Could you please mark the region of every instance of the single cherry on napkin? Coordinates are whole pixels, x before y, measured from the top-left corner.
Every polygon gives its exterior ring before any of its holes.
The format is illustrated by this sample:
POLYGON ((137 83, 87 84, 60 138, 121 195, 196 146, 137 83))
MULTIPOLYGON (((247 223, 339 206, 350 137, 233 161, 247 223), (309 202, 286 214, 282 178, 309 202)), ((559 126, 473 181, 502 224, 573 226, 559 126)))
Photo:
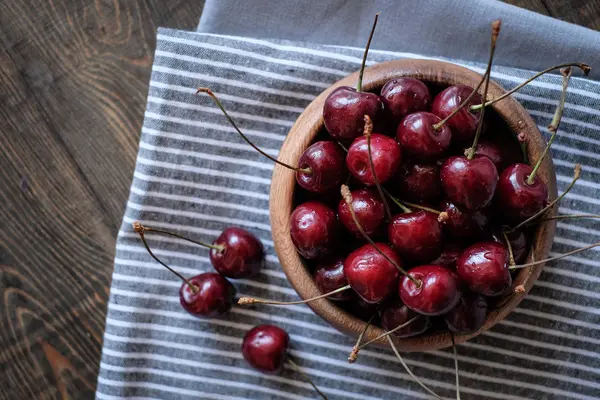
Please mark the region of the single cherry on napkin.
POLYGON ((383 110, 383 104, 378 94, 362 91, 362 83, 364 70, 371 41, 377 24, 378 13, 375 18, 365 50, 356 88, 348 86, 342 86, 331 92, 325 101, 323 109, 323 119, 326 128, 332 138, 341 142, 349 143, 363 133, 364 127, 364 116, 368 115, 373 121, 377 122, 382 114, 383 110))
POLYGON ((231 309, 236 291, 234 287, 229 281, 219 274, 215 273, 203 273, 190 278, 186 278, 159 259, 151 250, 145 238, 145 232, 150 230, 137 221, 133 223, 134 232, 138 233, 147 251, 158 263, 162 265, 182 280, 183 282, 179 292, 181 306, 192 315, 199 317, 209 318, 219 316, 227 312, 231 309))

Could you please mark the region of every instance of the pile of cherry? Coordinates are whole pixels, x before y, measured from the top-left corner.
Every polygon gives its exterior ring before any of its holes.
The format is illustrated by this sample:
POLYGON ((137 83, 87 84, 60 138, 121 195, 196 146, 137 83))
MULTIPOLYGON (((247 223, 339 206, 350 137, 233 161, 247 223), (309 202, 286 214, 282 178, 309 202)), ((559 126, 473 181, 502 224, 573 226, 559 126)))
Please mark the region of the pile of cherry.
MULTIPOLYGON (((243 305, 259 303, 277 305, 306 303, 324 298, 340 303, 346 310, 365 320, 365 327, 348 360, 354 362, 360 349, 385 336, 410 375, 429 393, 439 398, 410 372, 388 335, 404 338, 422 334, 431 329, 445 329, 462 334, 480 330, 495 299, 514 291, 523 293, 523 286, 512 287, 514 271, 595 247, 598 243, 546 260, 524 263, 528 255, 530 238, 541 222, 561 218, 547 215, 577 181, 580 172, 577 166, 572 184, 556 199, 549 201, 547 186, 537 173, 555 137, 562 115, 572 65, 589 72, 586 64, 568 64, 547 69, 498 98, 487 100, 490 73, 500 21, 492 23, 492 43, 486 72, 475 88, 459 84, 446 87, 406 77, 389 80, 377 93, 362 90, 362 80, 368 49, 377 21, 376 17, 364 55, 356 89, 345 85, 330 92, 323 109, 325 129, 303 153, 295 166, 283 163, 257 148, 239 129, 211 89, 201 88, 197 90, 210 96, 242 138, 265 157, 295 172, 297 187, 295 191, 296 206, 290 217, 290 237, 300 255, 304 258, 322 295, 301 301, 281 302, 242 296, 236 303, 243 305), (523 155, 528 132, 512 132, 496 112, 485 113, 487 106, 499 101, 537 77, 562 66, 563 91, 549 129, 553 134, 541 156, 530 166, 523 155), (366 343, 360 343, 369 324, 379 324, 386 333, 366 343)), ((204 318, 218 317, 231 310, 237 292, 228 279, 248 278, 259 273, 264 261, 263 245, 255 236, 242 228, 229 227, 211 244, 136 223, 132 224, 150 255, 183 281, 179 294, 182 307, 192 315, 204 318), (210 249, 210 260, 216 271, 185 278, 157 257, 146 242, 146 232, 173 236, 210 249)), ((258 325, 247 332, 242 343, 242 356, 255 368, 266 373, 279 373, 286 360, 301 373, 287 352, 290 337, 283 329, 272 325, 258 325)), ((326 398, 306 375, 305 377, 322 397, 326 398)), ((458 364, 455 357, 458 399, 458 364)))

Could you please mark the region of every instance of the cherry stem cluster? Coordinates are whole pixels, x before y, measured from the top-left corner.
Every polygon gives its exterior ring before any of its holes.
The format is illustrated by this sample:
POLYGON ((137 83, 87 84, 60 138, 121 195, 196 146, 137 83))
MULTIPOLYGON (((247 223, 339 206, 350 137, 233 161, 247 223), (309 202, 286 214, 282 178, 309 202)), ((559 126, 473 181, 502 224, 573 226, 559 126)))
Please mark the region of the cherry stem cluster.
POLYGON ((496 98, 490 100, 483 104, 474 105, 470 107, 470 111, 476 111, 480 109, 485 106, 489 106, 509 96, 513 93, 517 91, 539 77, 553 71, 558 70, 563 68, 574 67, 580 68, 583 72, 586 77, 589 73, 591 69, 589 65, 582 63, 566 63, 550 67, 544 70, 537 73, 533 76, 515 87, 502 95, 496 98))
POLYGON ((369 162, 371 171, 375 185, 383 203, 384 207, 388 220, 392 219, 390 208, 384 195, 382 187, 377 176, 372 155, 371 141, 371 137, 373 129, 373 123, 371 119, 368 115, 364 115, 364 136, 366 136, 367 142, 367 146, 369 162))
POLYGON ((381 255, 389 262, 399 271, 405 276, 413 282, 417 287, 421 287, 421 282, 409 274, 393 260, 384 253, 379 248, 375 243, 367 234, 362 227, 356 216, 352 203, 352 196, 350 190, 347 185, 341 185, 341 193, 342 197, 347 204, 351 215, 354 222, 362 236, 374 247, 377 252, 381 255))
POLYGON ((443 399, 423 383, 410 369, 404 360, 401 356, 393 341, 393 339, 389 336, 387 336, 388 341, 393 351, 406 371, 413 379, 416 383, 420 385, 421 387, 435 398, 438 399, 443 399))
POLYGON ((508 268, 512 270, 525 268, 542 264, 564 258, 584 251, 600 246, 600 242, 598 242, 581 248, 573 250, 563 254, 553 257, 520 265, 515 265, 508 268))
POLYGON ((242 138, 245 141, 253 148, 262 155, 272 161, 284 167, 295 171, 301 173, 312 174, 312 170, 309 168, 302 168, 294 167, 284 162, 278 160, 265 152, 249 140, 247 136, 241 131, 233 120, 229 115, 218 98, 211 89, 203 87, 198 88, 196 94, 201 93, 205 93, 209 95, 214 101, 218 107, 222 112, 228 121, 242 138))
POLYGON ((532 185, 535 177, 541 165, 542 161, 548 153, 550 148, 556 137, 563 114, 567 91, 568 86, 572 72, 572 68, 568 67, 560 70, 563 76, 561 96, 554 115, 548 129, 551 133, 551 136, 542 154, 535 165, 532 171, 529 175, 526 182, 530 185, 532 185))
POLYGON ((405 322, 405 323, 398 326, 393 329, 383 333, 372 339, 362 344, 358 347, 356 352, 356 356, 358 356, 358 352, 369 345, 383 338, 387 337, 397 331, 409 325, 422 316, 418 315, 405 322))
POLYGON ((351 353, 348 358, 348 362, 350 363, 354 363, 356 361, 361 343, 363 338, 365 334, 372 322, 376 314, 375 315, 374 313, 365 325, 360 333, 355 345, 354 345, 351 353))
POLYGON ((377 13, 374 18, 374 20, 364 52, 358 79, 356 89, 357 93, 358 92, 362 91, 362 86, 364 70, 365 69, 368 53, 375 30, 379 17, 379 13, 377 13))
POLYGON ((497 20, 492 23, 492 30, 490 50, 489 58, 486 70, 484 76, 483 103, 479 117, 478 125, 472 147, 470 149, 467 155, 467 159, 471 160, 475 155, 479 139, 483 126, 485 111, 485 106, 491 73, 491 69, 497 41, 501 26, 501 20, 497 20))
POLYGON ((135 232, 139 235, 142 242, 147 251, 150 255, 153 258, 160 264, 166 268, 171 272, 181 279, 184 283, 188 285, 194 294, 198 292, 198 287, 189 281, 189 280, 162 261, 153 253, 148 244, 145 238, 144 231, 150 231, 151 229, 144 227, 139 221, 135 221, 132 225, 135 232))
POLYGON ((327 293, 323 294, 304 300, 286 302, 266 300, 250 297, 241 297, 238 301, 238 305, 260 304, 275 305, 288 305, 303 304, 331 296, 332 295, 342 292, 351 288, 349 284, 340 288, 334 290, 327 293))

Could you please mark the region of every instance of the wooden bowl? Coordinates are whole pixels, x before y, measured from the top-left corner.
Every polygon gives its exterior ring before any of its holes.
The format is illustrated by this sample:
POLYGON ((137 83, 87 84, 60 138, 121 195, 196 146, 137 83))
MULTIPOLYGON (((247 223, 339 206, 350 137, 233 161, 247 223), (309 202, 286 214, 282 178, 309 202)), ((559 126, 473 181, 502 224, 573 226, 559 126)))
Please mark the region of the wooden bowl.
MULTIPOLYGON (((307 267, 291 241, 289 219, 293 209, 296 184, 294 171, 276 165, 272 177, 270 197, 270 214, 272 234, 276 251, 283 269, 289 281, 301 298, 306 299, 320 294, 307 267)), ((400 77, 412 77, 420 79, 429 84, 443 86, 462 83, 475 88, 482 76, 463 67, 444 62, 427 60, 396 60, 375 65, 366 69, 364 74, 363 89, 367 91, 377 91, 390 79, 400 77)), ((279 153, 279 160, 295 166, 301 154, 314 140, 317 134, 324 131, 322 108, 327 97, 337 86, 354 86, 357 79, 357 72, 336 83, 319 95, 302 113, 290 131, 279 153)), ((528 112, 512 97, 496 103, 492 107, 514 133, 527 132, 527 152, 530 160, 538 160, 546 143, 528 112)), ((518 294, 513 292, 499 299, 494 310, 490 311, 482 328, 474 333, 455 336, 456 343, 461 343, 489 329, 508 315, 519 303, 540 275, 543 265, 520 270, 514 280, 512 288, 522 284, 526 290, 518 294)), ((332 301, 322 299, 309 304, 313 311, 339 330, 356 338, 366 323, 340 308, 332 301)), ((451 346, 450 334, 446 332, 427 333, 413 338, 395 339, 396 344, 401 351, 429 351, 451 346)), ((533 246, 527 260, 539 260, 547 258, 553 241, 556 224, 552 222, 541 224, 533 236, 533 246)), ((557 193, 555 172, 551 157, 546 157, 539 171, 539 177, 547 184, 550 198, 556 198, 557 193)), ((497 83, 490 81, 488 98, 494 98, 505 92, 497 83)), ((372 339, 384 332, 381 328, 372 325, 366 332, 366 340, 372 339)), ((385 338, 375 343, 382 346, 390 346, 385 338)))

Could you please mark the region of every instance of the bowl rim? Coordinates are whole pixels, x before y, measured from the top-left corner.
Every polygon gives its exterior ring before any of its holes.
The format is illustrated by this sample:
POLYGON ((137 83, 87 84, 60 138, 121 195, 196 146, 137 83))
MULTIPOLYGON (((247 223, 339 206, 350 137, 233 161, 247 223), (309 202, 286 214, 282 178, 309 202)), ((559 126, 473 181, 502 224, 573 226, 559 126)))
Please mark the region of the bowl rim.
MULTIPOLYGON (((283 270, 292 286, 303 300, 321 294, 313 280, 312 276, 291 241, 289 225, 289 217, 293 208, 295 181, 295 172, 275 164, 272 177, 270 195, 270 218, 274 247, 283 270)), ((413 77, 428 83, 444 85, 462 84, 475 87, 481 78, 480 74, 465 67, 442 61, 414 59, 404 59, 383 62, 364 69, 363 90, 368 91, 380 88, 390 79, 404 77, 413 77)), ((278 157, 280 161, 294 165, 302 153, 313 141, 316 135, 324 129, 322 111, 325 100, 332 91, 341 86, 354 86, 358 76, 357 71, 335 83, 324 91, 309 104, 291 128, 282 146, 278 157)), ((529 159, 537 159, 546 143, 534 120, 519 102, 510 96, 492 106, 513 132, 527 132, 526 150, 529 159)), ((512 290, 498 300, 496 309, 489 312, 483 325, 478 331, 467 334, 455 335, 455 343, 461 343, 472 338, 489 329, 508 315, 530 290, 542 271, 544 264, 520 270, 514 280, 512 289, 521 284, 525 290, 518 293, 512 290)), ((314 312, 338 330, 356 338, 364 328, 365 322, 337 306, 333 301, 322 299, 307 304, 314 312)), ((408 338, 393 338, 398 349, 405 352, 438 350, 452 345, 451 334, 447 331, 434 333, 408 338)), ((547 258, 554 238, 556 220, 538 226, 527 261, 547 258)), ((557 192, 555 169, 551 157, 545 157, 539 171, 539 177, 546 182, 550 199, 556 198, 557 192)), ((499 84, 490 79, 488 98, 494 98, 506 92, 499 84)), ((364 340, 370 340, 385 332, 379 327, 371 325, 365 333, 364 340)), ((387 339, 381 339, 374 344, 389 347, 387 339)), ((556 214, 557 206, 549 212, 556 214)))

